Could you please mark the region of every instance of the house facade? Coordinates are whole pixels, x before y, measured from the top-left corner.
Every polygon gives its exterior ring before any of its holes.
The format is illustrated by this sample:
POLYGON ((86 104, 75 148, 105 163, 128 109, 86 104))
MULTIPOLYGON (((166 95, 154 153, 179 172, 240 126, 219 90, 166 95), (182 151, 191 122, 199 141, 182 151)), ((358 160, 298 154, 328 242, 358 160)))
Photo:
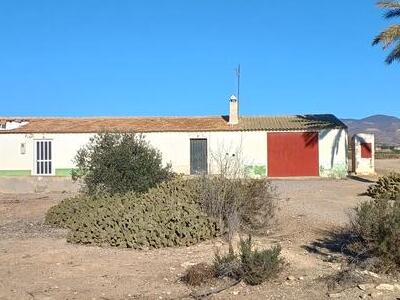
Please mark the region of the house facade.
POLYGON ((85 145, 94 134, 105 130, 109 131, 134 132, 143 134, 150 144, 161 152, 164 164, 170 164, 175 172, 186 174, 216 174, 221 172, 221 162, 229 160, 240 164, 248 175, 255 177, 331 176, 340 177, 347 175, 348 166, 347 155, 348 136, 346 126, 333 115, 263 116, 239 116, 239 102, 233 95, 229 103, 229 116, 190 117, 173 117, 57 118, 0 118, 0 176, 70 176, 72 170, 75 166, 73 161, 78 149, 85 145))

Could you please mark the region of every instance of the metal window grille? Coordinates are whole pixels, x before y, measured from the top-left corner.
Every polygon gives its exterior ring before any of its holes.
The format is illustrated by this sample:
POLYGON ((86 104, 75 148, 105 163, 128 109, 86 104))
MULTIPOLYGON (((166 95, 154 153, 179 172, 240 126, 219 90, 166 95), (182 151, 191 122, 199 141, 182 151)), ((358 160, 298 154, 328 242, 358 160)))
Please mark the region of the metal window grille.
POLYGON ((37 176, 38 175, 52 175, 52 141, 46 140, 39 140, 41 141, 36 141, 36 152, 35 150, 36 158, 36 163, 35 167, 37 176))

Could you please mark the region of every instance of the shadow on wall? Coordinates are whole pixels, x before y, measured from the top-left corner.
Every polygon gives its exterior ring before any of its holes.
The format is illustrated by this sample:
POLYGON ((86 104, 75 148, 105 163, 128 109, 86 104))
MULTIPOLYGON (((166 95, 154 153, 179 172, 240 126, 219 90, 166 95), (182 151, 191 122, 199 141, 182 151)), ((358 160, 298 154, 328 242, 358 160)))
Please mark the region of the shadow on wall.
MULTIPOLYGON (((298 115, 297 117, 301 121, 292 121, 297 123, 306 130, 319 132, 319 139, 323 140, 325 138, 331 133, 330 129, 332 129, 332 123, 337 123, 338 121, 334 116, 330 115, 308 115, 302 116, 298 115)), ((335 157, 339 154, 340 146, 340 141, 343 134, 347 129, 342 128, 338 128, 335 132, 331 149, 331 155, 330 168, 326 169, 322 166, 320 166, 320 171, 331 177, 343 177, 347 176, 347 160, 345 164, 339 164, 335 165, 335 157)), ((315 143, 315 136, 312 132, 307 132, 303 134, 306 147, 312 147, 315 143)), ((345 144, 346 161, 347 159, 348 146, 348 142, 346 139, 345 144)), ((344 128, 346 125, 339 121, 344 128)))

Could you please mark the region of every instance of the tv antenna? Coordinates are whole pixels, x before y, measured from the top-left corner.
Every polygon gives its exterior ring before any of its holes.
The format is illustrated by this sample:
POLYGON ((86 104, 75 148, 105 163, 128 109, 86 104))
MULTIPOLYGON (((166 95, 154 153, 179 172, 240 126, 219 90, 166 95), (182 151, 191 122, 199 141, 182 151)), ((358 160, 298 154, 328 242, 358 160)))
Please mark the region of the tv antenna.
POLYGON ((235 68, 237 80, 237 98, 239 102, 240 96, 240 82, 241 70, 240 63, 236 69, 235 68))

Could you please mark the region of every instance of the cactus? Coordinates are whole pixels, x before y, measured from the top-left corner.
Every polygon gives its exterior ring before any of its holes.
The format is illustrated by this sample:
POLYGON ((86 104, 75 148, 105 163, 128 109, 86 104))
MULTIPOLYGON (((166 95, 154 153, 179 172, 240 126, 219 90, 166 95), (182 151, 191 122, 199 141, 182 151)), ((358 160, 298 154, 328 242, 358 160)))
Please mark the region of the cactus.
POLYGON ((377 199, 400 200, 400 173, 393 173, 387 176, 380 177, 376 184, 372 185, 368 187, 367 194, 373 198, 377 199))
POLYGON ((146 248, 154 248, 178 246, 188 246, 219 235, 219 230, 215 221, 202 212, 197 202, 199 193, 197 182, 189 180, 177 179, 163 183, 144 194, 129 193, 124 195, 102 196, 90 197, 82 195, 62 201, 60 204, 50 209, 46 216, 46 224, 70 229, 66 241, 73 243, 141 249, 146 248))

